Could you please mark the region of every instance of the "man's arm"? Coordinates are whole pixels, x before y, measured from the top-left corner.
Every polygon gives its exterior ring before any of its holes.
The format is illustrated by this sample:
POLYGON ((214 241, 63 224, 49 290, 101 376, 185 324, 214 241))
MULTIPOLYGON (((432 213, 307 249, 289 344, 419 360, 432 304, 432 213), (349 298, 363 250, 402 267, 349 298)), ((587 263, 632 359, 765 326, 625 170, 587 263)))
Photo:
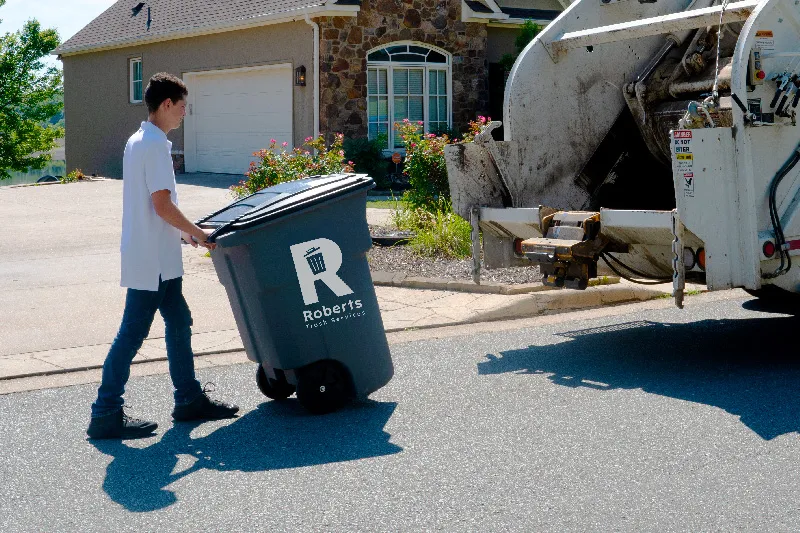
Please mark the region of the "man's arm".
POLYGON ((201 244, 209 248, 213 249, 215 244, 206 242, 207 237, 213 230, 205 230, 188 220, 176 205, 171 201, 171 195, 169 190, 160 190, 150 194, 156 214, 161 217, 164 221, 183 232, 194 238, 201 244))

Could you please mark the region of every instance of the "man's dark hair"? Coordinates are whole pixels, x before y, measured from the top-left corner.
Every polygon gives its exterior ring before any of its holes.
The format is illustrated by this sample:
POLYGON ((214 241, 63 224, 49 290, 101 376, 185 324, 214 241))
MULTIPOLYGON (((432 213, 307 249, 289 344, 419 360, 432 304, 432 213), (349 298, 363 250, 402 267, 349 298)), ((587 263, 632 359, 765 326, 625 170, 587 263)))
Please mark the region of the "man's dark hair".
POLYGON ((176 103, 188 95, 188 90, 184 82, 175 76, 165 72, 155 74, 151 77, 144 93, 144 99, 148 108, 149 112, 154 113, 167 98, 171 99, 173 103, 176 103))

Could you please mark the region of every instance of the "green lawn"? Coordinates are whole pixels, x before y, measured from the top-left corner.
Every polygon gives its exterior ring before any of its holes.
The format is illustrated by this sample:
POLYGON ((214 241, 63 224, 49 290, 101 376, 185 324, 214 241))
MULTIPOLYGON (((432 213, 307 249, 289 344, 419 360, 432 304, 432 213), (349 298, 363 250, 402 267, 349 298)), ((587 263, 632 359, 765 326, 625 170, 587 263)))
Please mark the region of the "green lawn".
POLYGON ((399 200, 385 200, 373 201, 367 200, 367 208, 391 209, 395 209, 401 207, 404 203, 399 200))

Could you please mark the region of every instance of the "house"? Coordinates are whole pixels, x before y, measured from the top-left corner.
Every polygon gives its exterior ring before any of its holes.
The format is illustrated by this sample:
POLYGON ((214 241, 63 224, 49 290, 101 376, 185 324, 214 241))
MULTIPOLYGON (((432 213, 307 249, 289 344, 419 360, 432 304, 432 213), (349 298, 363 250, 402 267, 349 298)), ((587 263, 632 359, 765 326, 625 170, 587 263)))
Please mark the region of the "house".
POLYGON ((405 118, 424 121, 426 131, 464 127, 468 121, 499 103, 490 101, 489 66, 513 50, 517 29, 527 18, 545 24, 557 16, 563 6, 552 0, 120 0, 54 51, 64 63, 67 168, 119 178, 125 140, 147 116, 142 93, 151 74, 164 70, 182 77, 190 90, 184 126, 170 133, 175 164, 189 172, 243 173, 247 168, 253 152, 267 146, 271 138, 297 147, 313 134, 342 132, 348 137, 380 137, 389 152, 400 145, 393 132, 393 122, 405 118))

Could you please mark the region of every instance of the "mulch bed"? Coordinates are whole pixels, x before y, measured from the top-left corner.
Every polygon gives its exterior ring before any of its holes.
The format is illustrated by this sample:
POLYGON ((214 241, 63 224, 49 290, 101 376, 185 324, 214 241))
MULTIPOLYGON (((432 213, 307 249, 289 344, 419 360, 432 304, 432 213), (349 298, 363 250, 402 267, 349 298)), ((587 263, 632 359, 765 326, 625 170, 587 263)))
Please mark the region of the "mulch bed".
MULTIPOLYGON (((472 280, 472 259, 455 259, 423 257, 416 254, 410 246, 401 245, 387 246, 376 245, 366 254, 372 271, 399 272, 412 276, 458 280, 472 280)), ((510 284, 534 283, 541 281, 541 275, 538 267, 514 267, 488 270, 482 269, 481 280, 510 284)), ((371 235, 382 235, 390 231, 390 228, 370 227, 371 235)))

